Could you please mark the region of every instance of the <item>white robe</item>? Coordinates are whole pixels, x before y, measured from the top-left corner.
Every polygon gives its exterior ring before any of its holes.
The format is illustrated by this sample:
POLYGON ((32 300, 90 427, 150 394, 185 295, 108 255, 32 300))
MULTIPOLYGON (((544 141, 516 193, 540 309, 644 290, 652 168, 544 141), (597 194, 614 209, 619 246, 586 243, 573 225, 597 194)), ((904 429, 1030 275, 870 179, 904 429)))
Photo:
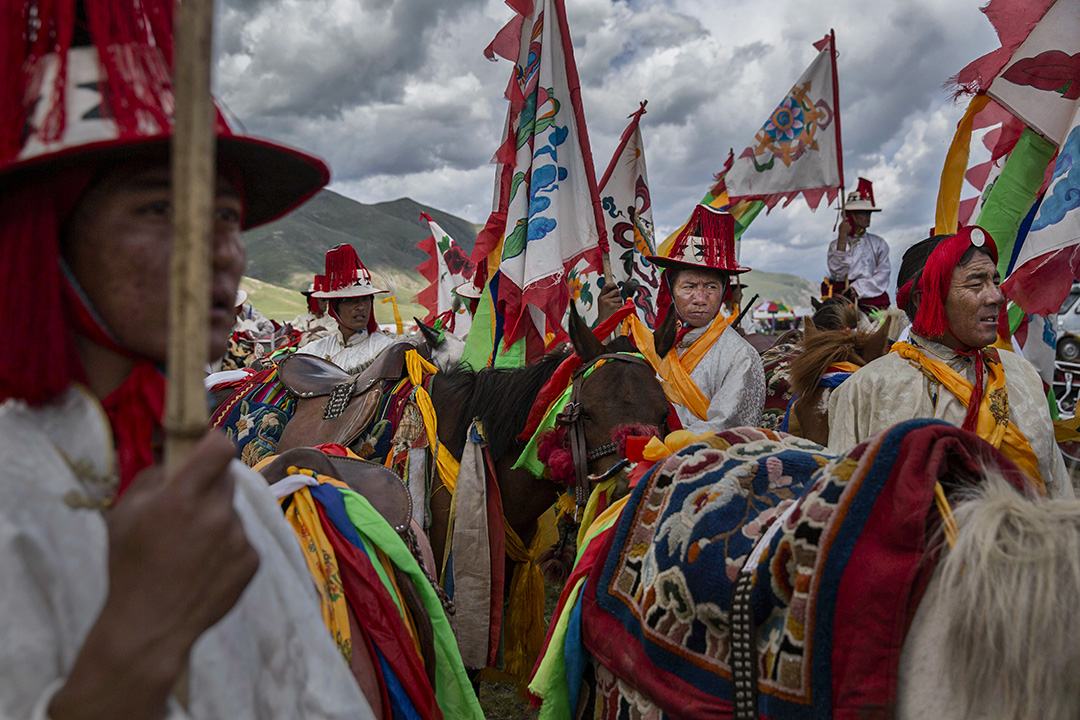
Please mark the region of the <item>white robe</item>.
MULTIPOLYGON (((0 406, 0 563, 0 717, 15 720, 46 718, 48 706, 73 664, 87 634, 99 614, 108 592, 108 540, 104 515, 100 510, 72 507, 69 496, 102 497, 109 491, 89 478, 109 475, 113 463, 110 430, 100 405, 85 389, 72 387, 55 403, 35 410, 13 400, 0 406)), ((170 700, 168 720, 191 718, 214 720, 370 718, 373 714, 321 620, 314 588, 296 538, 261 476, 234 460, 230 468, 237 481, 233 504, 260 559, 258 571, 232 611, 199 638, 191 654, 189 714, 170 700)))
POLYGON ((352 372, 369 364, 385 349, 398 341, 379 333, 372 334, 365 330, 354 334, 344 341, 339 327, 330 334, 301 347, 297 352, 314 355, 330 361, 347 371, 352 372))
POLYGON ((891 268, 888 245, 882 237, 867 232, 859 239, 849 237, 846 251, 837 251, 837 239, 833 239, 828 250, 827 261, 830 276, 835 283, 846 280, 860 298, 873 298, 887 292, 889 288, 891 268))
MULTIPOLYGON (((877 432, 903 421, 918 418, 935 418, 961 427, 967 412, 967 407, 947 389, 931 381, 908 361, 896 353, 890 353, 862 367, 833 392, 829 400, 829 447, 836 452, 845 452, 877 432)), ((1073 488, 1061 454, 1054 440, 1054 429, 1040 378, 1032 365, 1014 353, 999 350, 1006 378, 1010 420, 1025 436, 1039 460, 1038 468, 1050 497, 1074 497, 1073 488)), ((955 369, 960 357, 946 346, 930 341, 912 333, 911 338, 928 351, 931 358, 945 362, 955 369)), ((969 361, 959 374, 974 385, 974 368, 969 361)))
MULTIPOLYGON (((719 337, 689 375, 710 403, 704 421, 683 405, 675 405, 676 412, 685 429, 697 434, 742 426, 760 426, 765 398, 765 382, 763 366, 759 353, 742 337, 729 326, 719 337)), ((708 330, 707 326, 688 332, 676 349, 681 353, 708 330)))

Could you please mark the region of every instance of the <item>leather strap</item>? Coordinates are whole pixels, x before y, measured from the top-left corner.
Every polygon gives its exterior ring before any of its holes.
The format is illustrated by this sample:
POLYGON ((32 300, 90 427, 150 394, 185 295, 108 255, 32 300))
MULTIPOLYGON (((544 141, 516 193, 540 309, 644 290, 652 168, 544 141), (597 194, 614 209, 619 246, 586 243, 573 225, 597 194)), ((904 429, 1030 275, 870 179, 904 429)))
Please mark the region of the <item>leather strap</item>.
POLYGON ((580 508, 585 506, 589 497, 588 468, 590 462, 615 451, 614 443, 607 443, 590 452, 586 446, 584 422, 588 415, 580 399, 587 371, 599 362, 608 360, 637 363, 650 367, 647 361, 638 356, 624 353, 604 353, 578 368, 573 374, 570 399, 563 411, 557 415, 556 423, 566 427, 570 442, 570 450, 574 464, 576 481, 575 492, 575 502, 580 508))

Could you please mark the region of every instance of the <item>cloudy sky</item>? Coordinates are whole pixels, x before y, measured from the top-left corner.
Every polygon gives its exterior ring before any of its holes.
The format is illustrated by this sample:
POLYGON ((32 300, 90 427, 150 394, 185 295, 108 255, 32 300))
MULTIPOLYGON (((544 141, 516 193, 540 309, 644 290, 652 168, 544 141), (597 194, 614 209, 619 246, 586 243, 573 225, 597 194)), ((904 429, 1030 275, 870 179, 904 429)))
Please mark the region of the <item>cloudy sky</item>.
MULTIPOLYGON (((680 225, 710 185, 730 149, 740 152, 816 54, 811 44, 834 27, 837 35, 845 173, 849 187, 859 175, 873 180, 880 212, 872 229, 891 243, 894 273, 904 248, 930 229, 943 158, 963 110, 941 86, 963 65, 998 46, 992 27, 979 10, 979 0, 651 0, 565 0, 598 178, 607 164, 627 120, 643 98, 650 102, 641 124, 659 237, 680 225)), ((406 196, 482 224, 490 211, 494 178, 491 157, 500 140, 507 106, 502 96, 512 64, 485 60, 482 51, 513 12, 498 0, 220 0, 215 91, 249 132, 274 137, 324 156, 335 172, 331 189, 368 204, 406 196)), ((794 273, 817 282, 825 272, 825 253, 836 215, 824 208, 812 214, 801 200, 757 219, 744 238, 741 262, 757 269, 794 273)))

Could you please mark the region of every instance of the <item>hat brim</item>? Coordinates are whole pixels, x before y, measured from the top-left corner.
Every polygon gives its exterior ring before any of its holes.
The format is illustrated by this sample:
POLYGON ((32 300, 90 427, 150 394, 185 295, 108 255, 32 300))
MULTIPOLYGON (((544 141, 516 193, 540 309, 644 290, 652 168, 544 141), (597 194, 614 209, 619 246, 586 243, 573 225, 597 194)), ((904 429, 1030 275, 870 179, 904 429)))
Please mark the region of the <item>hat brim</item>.
POLYGON ((646 260, 660 267, 670 269, 701 269, 714 271, 731 274, 739 274, 751 271, 750 267, 736 266, 734 269, 722 268, 702 264, 690 263, 661 256, 646 256, 646 260))
POLYGON ((354 286, 333 291, 325 291, 315 292, 310 296, 320 299, 337 299, 355 297, 362 297, 388 293, 388 290, 383 290, 372 287, 365 288, 354 286))
MULTIPOLYGON (((219 160, 231 160, 239 170, 245 211, 242 229, 247 230, 278 219, 307 201, 330 181, 330 169, 320 158, 281 144, 247 136, 223 136, 219 134, 216 141, 219 160)), ((45 170, 56 172, 67 166, 141 159, 144 155, 169 152, 170 139, 167 135, 145 138, 119 140, 115 139, 75 146, 21 161, 5 169, 0 177, 0 191, 6 184, 18 182, 28 174, 45 170)))

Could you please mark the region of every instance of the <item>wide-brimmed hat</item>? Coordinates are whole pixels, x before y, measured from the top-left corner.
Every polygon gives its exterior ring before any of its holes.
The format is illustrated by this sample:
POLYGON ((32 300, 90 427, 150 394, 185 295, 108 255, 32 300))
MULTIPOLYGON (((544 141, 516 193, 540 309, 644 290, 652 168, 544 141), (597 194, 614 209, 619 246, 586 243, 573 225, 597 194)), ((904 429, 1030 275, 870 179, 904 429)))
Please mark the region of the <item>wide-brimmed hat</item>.
POLYGON ((323 288, 312 293, 312 297, 323 299, 335 299, 366 296, 389 292, 375 286, 372 281, 372 275, 359 259, 354 248, 348 244, 341 244, 327 251, 325 258, 325 272, 323 288))
POLYGON ((848 194, 843 207, 844 212, 856 212, 860 211, 877 212, 882 210, 875 205, 872 184, 870 181, 864 178, 859 178, 856 190, 848 194))
POLYGON ((242 289, 238 289, 235 298, 234 307, 238 308, 242 306, 247 300, 249 296, 247 292, 242 289))
POLYGON ((482 290, 476 287, 472 280, 464 282, 453 288, 453 293, 464 299, 472 300, 482 298, 482 290))
MULTIPOLYGON (((104 162, 139 158, 142 153, 166 153, 173 130, 174 101, 169 52, 173 41, 158 18, 149 18, 146 4, 131 6, 123 11, 140 17, 125 17, 132 27, 149 28, 141 39, 98 37, 115 29, 103 30, 100 19, 88 24, 93 44, 69 47, 70 38, 51 43, 24 43, 29 50, 12 76, 4 79, 0 95, 0 105, 9 105, 0 114, 0 189, 34 171, 56 172, 66 163, 104 162)), ((246 136, 230 127, 219 107, 215 107, 218 160, 235 176, 245 206, 244 229, 274 220, 308 199, 329 181, 329 169, 320 159, 280 144, 246 136)), ((58 3, 63 12, 74 13, 75 0, 58 3)), ((51 29, 27 29, 26 33, 47 32, 51 29)))
POLYGON ((646 259, 659 266, 667 268, 704 268, 732 273, 748 272, 750 268, 739 265, 736 259, 735 246, 734 219, 729 213, 699 204, 694 209, 691 217, 666 256, 650 255, 646 259))
POLYGON ((310 297, 316 292, 322 289, 325 278, 323 275, 315 275, 313 280, 306 289, 299 292, 306 297, 310 297))

